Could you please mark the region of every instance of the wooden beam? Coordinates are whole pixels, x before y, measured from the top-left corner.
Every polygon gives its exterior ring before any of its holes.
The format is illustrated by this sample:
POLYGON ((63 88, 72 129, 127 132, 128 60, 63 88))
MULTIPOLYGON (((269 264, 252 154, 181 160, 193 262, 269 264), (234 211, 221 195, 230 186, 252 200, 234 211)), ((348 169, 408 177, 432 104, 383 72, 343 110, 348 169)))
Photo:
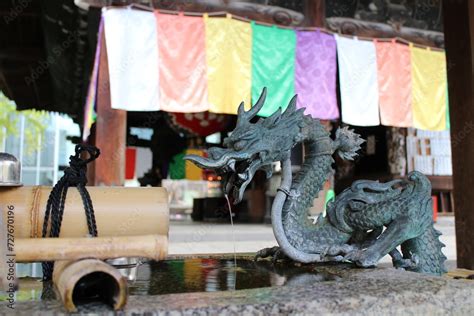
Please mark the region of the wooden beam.
POLYGON ((105 42, 105 33, 102 38, 97 91, 97 119, 95 129, 95 136, 93 143, 100 149, 101 153, 100 157, 94 161, 90 168, 89 177, 89 183, 95 185, 119 186, 124 184, 125 174, 126 124, 126 120, 127 116, 126 111, 112 109, 111 107, 109 74, 107 52, 105 42))
POLYGON ((470 193, 474 185, 474 72, 474 3, 469 0, 458 0, 456 1, 443 1, 444 28, 447 58, 448 85, 449 95, 452 157, 453 165, 453 178, 455 209, 456 240, 457 250, 457 264, 459 268, 474 269, 474 194, 470 193))
POLYGON ((328 29, 335 32, 348 35, 354 35, 364 37, 389 38, 399 37, 417 44, 437 47, 441 48, 444 47, 444 36, 441 32, 404 27, 397 28, 388 24, 376 22, 365 21, 352 18, 340 17, 332 17, 326 19, 326 24, 328 29))
MULTIPOLYGON (((275 24, 293 26, 301 26, 304 21, 304 17, 302 13, 289 9, 272 5, 265 5, 248 1, 225 1, 207 0, 191 1, 187 0, 163 1, 121 0, 77 0, 76 5, 84 8, 89 6, 96 7, 133 5, 139 5, 142 9, 147 10, 156 9, 174 11, 178 11, 190 13, 199 13, 225 12, 257 21, 275 24)), ((324 0, 315 0, 315 2, 321 2, 324 0)))

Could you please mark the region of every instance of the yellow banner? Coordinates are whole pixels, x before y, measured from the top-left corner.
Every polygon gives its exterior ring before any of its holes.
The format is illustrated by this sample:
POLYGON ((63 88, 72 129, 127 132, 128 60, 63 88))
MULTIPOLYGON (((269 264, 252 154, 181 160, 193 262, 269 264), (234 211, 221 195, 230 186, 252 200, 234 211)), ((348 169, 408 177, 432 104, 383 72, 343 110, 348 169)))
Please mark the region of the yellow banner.
MULTIPOLYGON (((187 180, 202 180, 203 178, 203 170, 194 164, 187 160, 185 162, 185 176, 187 180)), ((186 155, 194 155, 203 156, 204 154, 202 150, 192 149, 187 149, 186 151, 186 155)))
POLYGON ((446 130, 446 113, 447 83, 446 62, 445 53, 411 46, 412 76, 412 95, 413 127, 426 130, 446 130))
POLYGON ((251 54, 252 32, 250 23, 234 20, 229 17, 223 18, 207 18, 205 15, 206 27, 206 48, 208 87, 208 95, 210 106, 209 112, 232 114, 236 114, 239 103, 244 101, 247 109, 250 107, 251 87, 251 54))

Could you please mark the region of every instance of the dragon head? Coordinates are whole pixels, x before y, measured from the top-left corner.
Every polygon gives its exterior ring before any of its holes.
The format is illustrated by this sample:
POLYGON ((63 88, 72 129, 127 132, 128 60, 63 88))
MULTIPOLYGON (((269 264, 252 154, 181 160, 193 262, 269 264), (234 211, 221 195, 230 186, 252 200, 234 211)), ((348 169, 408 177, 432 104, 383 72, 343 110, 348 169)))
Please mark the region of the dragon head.
POLYGON ((243 101, 239 107, 236 127, 229 137, 225 138, 223 142, 225 148, 214 147, 209 149, 207 158, 195 155, 187 155, 184 159, 189 160, 201 168, 212 169, 223 176, 223 188, 225 193, 232 196, 235 204, 241 201, 245 190, 257 170, 265 170, 268 179, 272 174, 272 162, 280 161, 289 157, 290 150, 301 138, 301 129, 303 125, 304 109, 296 109, 296 94, 291 100, 285 112, 282 113, 281 108, 269 117, 265 119, 261 118, 255 123, 250 122, 263 107, 266 96, 266 88, 264 88, 258 100, 250 110, 245 111, 243 101))

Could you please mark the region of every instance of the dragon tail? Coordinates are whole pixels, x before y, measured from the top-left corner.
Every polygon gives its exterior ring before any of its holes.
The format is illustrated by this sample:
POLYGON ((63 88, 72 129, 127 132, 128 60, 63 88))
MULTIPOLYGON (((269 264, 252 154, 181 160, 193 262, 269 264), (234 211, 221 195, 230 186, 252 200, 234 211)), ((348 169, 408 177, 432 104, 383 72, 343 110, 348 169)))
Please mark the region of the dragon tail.
POLYGON ((407 269, 414 272, 418 272, 435 275, 440 275, 447 272, 444 264, 447 258, 443 253, 441 249, 446 246, 438 238, 442 234, 431 225, 423 234, 418 237, 408 240, 401 245, 401 247, 404 257, 412 257, 413 260, 415 255, 418 262, 415 268, 407 269), (407 253, 407 249, 410 249, 410 253, 407 253))
POLYGON ((353 160, 357 156, 357 152, 361 149, 361 144, 365 141, 356 133, 348 128, 348 126, 340 128, 336 131, 336 137, 333 143, 334 150, 342 159, 347 160, 353 160))

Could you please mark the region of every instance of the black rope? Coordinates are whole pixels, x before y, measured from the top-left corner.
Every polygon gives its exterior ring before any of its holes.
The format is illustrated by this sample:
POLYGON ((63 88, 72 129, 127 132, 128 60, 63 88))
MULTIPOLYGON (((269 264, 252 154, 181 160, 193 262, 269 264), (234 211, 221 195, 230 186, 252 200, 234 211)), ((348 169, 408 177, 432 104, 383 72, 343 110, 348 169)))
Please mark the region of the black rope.
MULTIPOLYGON (((49 196, 47 203, 42 231, 42 237, 59 237, 63 217, 66 198, 69 187, 76 187, 80 194, 85 211, 89 234, 93 237, 97 237, 97 229, 92 201, 86 188, 87 180, 86 174, 87 170, 87 164, 95 160, 100 154, 100 150, 94 146, 82 145, 76 145, 75 150, 75 155, 70 156, 69 167, 64 170, 64 175, 53 188, 49 196), (90 156, 86 159, 82 159, 80 155, 85 152, 90 156)), ((51 280, 54 267, 54 262, 42 262, 43 276, 43 281, 51 280)))

